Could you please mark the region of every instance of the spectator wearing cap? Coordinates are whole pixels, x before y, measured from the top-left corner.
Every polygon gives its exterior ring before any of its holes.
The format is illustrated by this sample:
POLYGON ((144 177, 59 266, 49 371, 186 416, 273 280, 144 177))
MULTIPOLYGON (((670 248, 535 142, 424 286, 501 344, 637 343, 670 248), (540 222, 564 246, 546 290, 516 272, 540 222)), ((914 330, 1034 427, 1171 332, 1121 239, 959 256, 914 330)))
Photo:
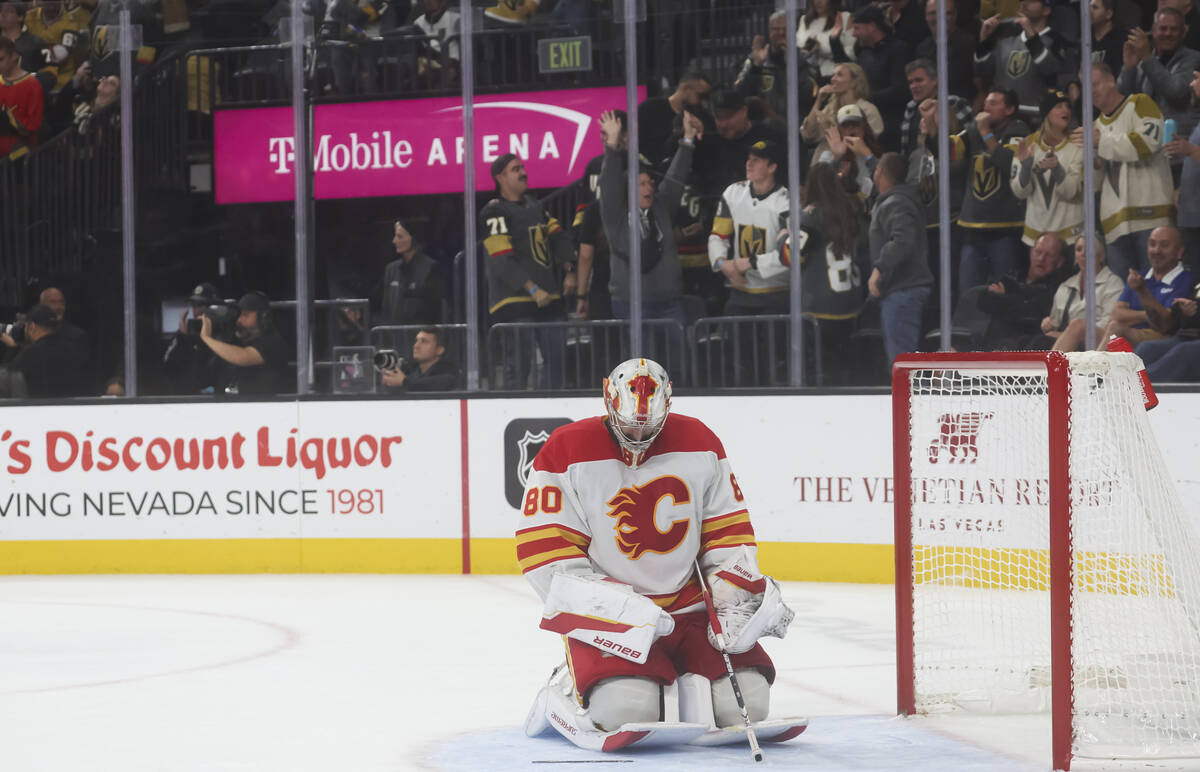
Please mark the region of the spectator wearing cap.
POLYGON ((842 106, 838 113, 838 126, 827 131, 824 147, 814 154, 814 163, 827 163, 834 166, 847 191, 856 194, 865 201, 874 190, 873 175, 878 159, 884 152, 878 139, 870 127, 860 107, 854 104, 842 106))
POLYGON ((828 130, 838 126, 837 117, 842 107, 853 104, 860 109, 872 131, 878 136, 884 129, 883 120, 878 109, 868 99, 870 92, 865 73, 859 65, 851 62, 844 62, 836 65, 829 83, 819 88, 817 97, 801 128, 801 136, 809 145, 815 145, 814 158, 821 150, 828 130))
MULTIPOLYGON (((1173 119, 1176 124, 1176 134, 1181 138, 1187 138, 1200 120, 1200 105, 1194 104, 1190 85, 1195 71, 1200 70, 1200 52, 1182 45, 1187 27, 1183 14, 1175 8, 1163 6, 1155 13, 1152 37, 1139 28, 1132 30, 1124 47, 1122 63, 1117 82, 1117 89, 1123 94, 1144 93, 1157 103, 1164 119, 1173 119)), ((1181 169, 1182 157, 1172 157, 1173 173, 1177 181, 1181 169)), ((1163 137, 1163 143, 1174 141, 1175 137, 1163 137)))
POLYGON ((924 306, 930 294, 933 278, 928 266, 924 209, 916 189, 906 182, 907 166, 905 159, 895 153, 886 153, 875 170, 875 185, 879 195, 872 210, 869 237, 872 271, 868 280, 868 292, 880 302, 881 325, 889 369, 898 354, 915 351, 918 343, 924 306))
POLYGON ((744 95, 735 90, 724 90, 714 95, 712 102, 715 120, 716 136, 704 136, 701 156, 696 163, 699 172, 708 176, 701 183, 704 190, 711 195, 718 196, 729 184, 744 178, 745 161, 750 146, 759 141, 773 141, 783 145, 784 137, 772 124, 765 121, 752 122, 749 116, 748 106, 744 95))
MULTIPOLYGON (((947 85, 949 93, 974 105, 977 95, 983 88, 982 79, 974 74, 973 57, 977 39, 973 33, 958 26, 956 0, 945 0, 946 27, 949 40, 947 85)), ((937 63, 937 38, 938 0, 927 0, 925 7, 925 20, 931 34, 917 45, 914 50, 915 57, 937 63)))
POLYGON ((22 68, 21 57, 14 42, 5 36, 0 36, 0 160, 20 158, 37 145, 38 135, 43 120, 45 100, 42 87, 35 76, 22 68))
MULTIPOLYGON (((780 10, 770 16, 768 38, 756 34, 752 44, 752 48, 735 79, 734 88, 748 97, 759 97, 776 118, 786 119, 788 86, 787 82, 786 51, 790 37, 786 21, 786 11, 780 10)), ((817 87, 810 73, 806 58, 800 57, 798 67, 798 84, 796 88, 801 114, 806 113, 815 97, 817 87)))
POLYGON ((226 391, 242 395, 269 395, 290 392, 288 375, 288 347, 273 322, 269 299, 263 292, 251 292, 242 296, 237 303, 236 342, 227 342, 214 335, 212 311, 206 311, 202 318, 200 340, 229 366, 230 384, 226 391))
MULTIPOLYGON (((214 284, 202 283, 195 286, 189 298, 189 306, 181 314, 177 331, 172 337, 163 355, 164 372, 172 394, 195 394, 216 388, 220 383, 223 370, 222 361, 200 338, 204 315, 211 306, 225 306, 214 284)), ((217 324, 213 335, 228 343, 234 342, 232 324, 217 324)), ((231 308, 222 315, 232 319, 235 312, 231 308)))
POLYGON ((992 283, 1006 276, 1014 278, 1024 275, 1027 252, 1022 242, 1025 202, 1014 194, 1009 183, 1013 157, 1018 141, 1030 133, 1028 126, 1017 117, 1018 102, 1016 94, 1010 90, 994 89, 985 96, 984 108, 962 132, 951 136, 952 161, 966 161, 968 176, 958 222, 964 231, 964 244, 959 263, 959 290, 992 283))
POLYGON ((382 324, 391 325, 434 324, 441 321, 445 291, 443 279, 437 263, 423 251, 404 222, 397 220, 393 223, 392 245, 397 259, 386 265, 379 294, 382 324))
MULTIPOLYGON (((901 154, 907 158, 920 146, 924 144, 920 129, 920 115, 919 106, 925 99, 937 99, 938 77, 936 65, 929 59, 916 59, 908 64, 905 69, 910 93, 912 98, 906 105, 902 122, 900 126, 901 142, 901 154)), ((948 110, 964 126, 975 117, 967 100, 951 93, 948 98, 948 110)))
POLYGON ((58 333, 60 323, 57 314, 49 307, 39 303, 31 308, 26 317, 24 334, 27 343, 8 365, 9 371, 18 372, 23 376, 29 397, 34 399, 65 398, 87 395, 86 379, 80 377, 80 364, 81 352, 76 344, 58 333))
POLYGON ((745 179, 727 187, 722 196, 708 241, 708 255, 713 271, 722 273, 731 290, 723 312, 727 315, 786 314, 790 308, 790 270, 779 250, 779 236, 785 230, 789 206, 788 190, 777 180, 783 169, 783 154, 776 143, 764 141, 751 145, 745 164, 745 179))
POLYGON ((993 90, 1010 89, 1017 94, 1020 116, 1031 122, 1037 119, 1039 102, 1048 89, 1064 89, 1078 68, 1078 53, 1069 42, 1049 26, 1052 0, 1022 0, 1019 12, 1011 21, 1005 21, 997 14, 983 20, 974 59, 976 73, 990 82, 993 90))
POLYGON ((853 32, 856 42, 850 56, 838 40, 831 41, 835 61, 844 62, 853 58, 863 69, 870 88, 870 98, 883 117, 884 130, 880 134, 880 139, 887 150, 899 150, 899 139, 898 129, 909 95, 904 66, 913 58, 911 48, 908 43, 893 36, 891 28, 879 6, 866 5, 854 14, 853 32))
POLYGON ((488 257, 486 266, 490 323, 518 323, 536 325, 516 330, 502 339, 505 350, 503 361, 506 388, 523 388, 532 364, 533 338, 537 343, 544 365, 536 380, 538 389, 560 388, 564 378, 565 333, 561 326, 542 326, 538 323, 565 321, 566 315, 564 295, 574 294, 576 278, 574 272, 575 253, 570 238, 557 221, 536 198, 528 194, 528 176, 521 158, 511 153, 499 156, 490 167, 498 195, 487 203, 480 213, 480 232, 488 257))
MULTIPOLYGON (((673 218, 691 167, 695 144, 702 136, 702 123, 696 116, 685 112, 683 118, 684 134, 664 178, 657 186, 647 170, 640 170, 638 177, 638 226, 635 235, 629 231, 626 166, 619 148, 620 124, 613 111, 607 111, 599 117, 606 150, 599 185, 600 214, 605 235, 609 244, 611 276, 609 286, 614 317, 630 319, 631 305, 630 237, 640 237, 642 315, 644 319, 669 319, 678 322, 681 328, 686 322, 682 299, 682 269, 675 235, 673 218)), ((680 364, 682 340, 678 338, 678 331, 668 327, 669 337, 665 360, 680 364)))
POLYGON ((1081 144, 1071 142, 1071 132, 1074 128, 1070 102, 1062 91, 1049 91, 1040 104, 1041 127, 1028 137, 1018 141, 1010 184, 1013 194, 1026 201, 1022 241, 1030 247, 1044 234, 1053 234, 1066 243, 1071 243, 1082 234, 1084 225, 1083 196, 1083 156, 1081 144))

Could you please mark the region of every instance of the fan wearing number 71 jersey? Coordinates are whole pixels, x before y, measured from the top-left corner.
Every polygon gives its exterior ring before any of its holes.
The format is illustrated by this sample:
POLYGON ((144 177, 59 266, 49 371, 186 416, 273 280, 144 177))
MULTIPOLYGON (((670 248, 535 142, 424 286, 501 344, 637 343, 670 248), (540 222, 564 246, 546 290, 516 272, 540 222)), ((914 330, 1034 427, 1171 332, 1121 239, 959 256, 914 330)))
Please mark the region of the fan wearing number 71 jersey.
POLYGON ((757 639, 763 636, 783 637, 794 615, 781 600, 778 584, 758 570, 754 536, 743 496, 718 438, 701 421, 670 412, 671 383, 662 367, 649 359, 632 359, 617 366, 603 384, 606 415, 575 422, 555 430, 534 461, 516 534, 518 560, 523 572, 545 604, 540 627, 563 636, 567 657, 539 693, 524 727, 532 737, 552 728, 582 748, 608 751, 632 745, 736 742, 747 737, 717 640, 712 637, 695 568, 697 561, 709 585, 740 690, 759 740, 784 740, 804 730, 805 719, 765 721, 775 668, 757 639))

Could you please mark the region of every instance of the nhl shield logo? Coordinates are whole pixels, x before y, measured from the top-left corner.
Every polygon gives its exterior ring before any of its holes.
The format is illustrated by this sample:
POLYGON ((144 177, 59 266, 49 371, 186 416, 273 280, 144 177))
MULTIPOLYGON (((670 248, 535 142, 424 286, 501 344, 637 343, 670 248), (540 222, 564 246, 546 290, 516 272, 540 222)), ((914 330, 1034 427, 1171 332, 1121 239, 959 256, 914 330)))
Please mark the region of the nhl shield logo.
POLYGON ((504 433, 504 451, 505 465, 504 476, 505 498, 514 509, 520 509, 525 487, 528 481, 534 460, 555 429, 571 422, 569 418, 529 418, 512 420, 506 427, 504 433))
POLYGON ((537 453, 549 438, 549 432, 543 431, 535 433, 526 430, 523 435, 517 442, 519 454, 517 465, 517 477, 523 488, 528 484, 529 475, 532 469, 533 461, 537 453))

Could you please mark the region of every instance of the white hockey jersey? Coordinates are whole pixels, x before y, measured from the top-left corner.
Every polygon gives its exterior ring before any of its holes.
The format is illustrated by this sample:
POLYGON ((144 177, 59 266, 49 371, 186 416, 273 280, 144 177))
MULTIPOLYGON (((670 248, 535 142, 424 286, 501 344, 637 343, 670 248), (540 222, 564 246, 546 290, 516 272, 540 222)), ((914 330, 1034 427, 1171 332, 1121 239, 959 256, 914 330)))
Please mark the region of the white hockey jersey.
POLYGON ((635 469, 625 465, 602 417, 585 419, 557 429, 537 455, 525 491, 523 512, 516 532, 517 556, 521 570, 544 601, 555 573, 601 574, 627 584, 671 614, 703 609, 703 601, 692 563, 698 558, 706 576, 743 544, 756 561, 756 545, 744 499, 718 438, 698 419, 671 413, 643 463, 635 469))
POLYGON ((1101 135, 1095 152, 1103 161, 1101 188, 1100 219, 1106 242, 1111 243, 1121 236, 1170 224, 1173 212, 1174 189, 1169 161, 1162 149, 1163 118, 1156 102, 1145 94, 1136 93, 1128 96, 1112 114, 1099 116, 1094 123, 1101 135))
POLYGON ((1053 147, 1046 144, 1039 129, 1026 139, 1033 152, 1027 163, 1013 158, 1010 184, 1014 195, 1027 201, 1022 241, 1031 247, 1042 234, 1054 233, 1070 245, 1082 234, 1084 222, 1083 199, 1083 148, 1067 139, 1053 147), (1060 164, 1056 169, 1038 170, 1037 166, 1052 150, 1060 164))
POLYGON ((789 207, 788 190, 780 185, 764 196, 759 197, 754 194, 750 182, 743 180, 727 187, 723 194, 708 242, 709 260, 715 272, 717 259, 728 259, 732 257, 754 258, 756 266, 746 273, 746 285, 735 289, 752 293, 779 292, 788 290, 790 277, 788 266, 782 262, 778 248, 779 233, 786 224, 789 207), (737 244, 731 256, 731 241, 737 244))

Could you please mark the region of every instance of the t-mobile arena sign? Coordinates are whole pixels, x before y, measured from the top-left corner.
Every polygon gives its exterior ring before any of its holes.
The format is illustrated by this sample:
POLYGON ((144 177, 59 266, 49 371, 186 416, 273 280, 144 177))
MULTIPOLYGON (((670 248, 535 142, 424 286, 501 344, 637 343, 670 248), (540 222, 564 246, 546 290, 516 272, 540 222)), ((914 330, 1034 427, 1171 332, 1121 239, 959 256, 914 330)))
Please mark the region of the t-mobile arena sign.
MULTIPOLYGON (((428 98, 319 105, 315 109, 313 164, 315 198, 326 199, 463 192, 462 104, 458 98, 428 98)), ((475 100, 476 189, 491 190, 490 163, 509 151, 525 159, 531 186, 541 188, 559 187, 580 178, 588 160, 603 151, 597 119, 603 110, 624 108, 626 101, 623 87, 483 95, 475 100)), ((214 173, 216 202, 222 204, 292 200, 294 193, 293 173, 295 153, 291 107, 218 110, 214 117, 214 173)), ((639 102, 646 89, 639 87, 639 102)))

